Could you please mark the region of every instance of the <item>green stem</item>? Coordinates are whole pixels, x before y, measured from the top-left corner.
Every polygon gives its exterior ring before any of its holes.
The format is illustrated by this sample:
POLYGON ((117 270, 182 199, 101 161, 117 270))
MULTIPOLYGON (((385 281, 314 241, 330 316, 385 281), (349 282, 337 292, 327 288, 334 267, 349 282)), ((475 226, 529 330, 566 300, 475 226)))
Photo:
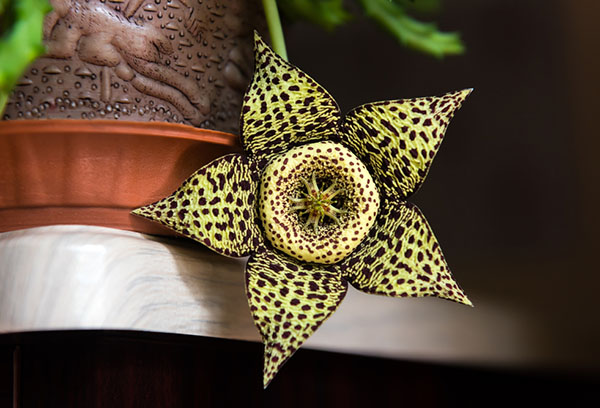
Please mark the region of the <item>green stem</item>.
POLYGON ((0 120, 2 120, 4 110, 6 103, 7 105, 8 97, 8 93, 2 92, 0 90, 0 120))
POLYGON ((264 10, 272 43, 273 50, 285 60, 288 60, 284 37, 281 23, 276 2, 276 0, 262 0, 264 10))

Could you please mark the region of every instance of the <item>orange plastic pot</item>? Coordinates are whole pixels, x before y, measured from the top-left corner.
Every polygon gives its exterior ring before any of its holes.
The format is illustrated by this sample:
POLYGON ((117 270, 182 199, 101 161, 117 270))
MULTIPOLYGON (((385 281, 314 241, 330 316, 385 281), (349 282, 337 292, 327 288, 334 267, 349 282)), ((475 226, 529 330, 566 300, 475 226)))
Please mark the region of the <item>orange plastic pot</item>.
POLYGON ((142 218, 131 215, 130 210, 169 195, 193 172, 218 156, 237 150, 237 137, 231 134, 195 128, 185 125, 155 122, 142 122, 67 120, 21 120, 0 122, 0 232, 47 225, 68 224, 95 225, 162 235, 174 235, 169 230, 142 218))

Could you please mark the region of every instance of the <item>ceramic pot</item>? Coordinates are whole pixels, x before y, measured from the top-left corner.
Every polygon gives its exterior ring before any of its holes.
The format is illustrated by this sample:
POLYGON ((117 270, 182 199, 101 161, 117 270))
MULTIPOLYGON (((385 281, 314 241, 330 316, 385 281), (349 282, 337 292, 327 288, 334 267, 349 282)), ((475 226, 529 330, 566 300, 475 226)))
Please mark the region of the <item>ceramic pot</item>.
POLYGON ((134 121, 160 121, 185 124, 228 132, 237 133, 242 96, 252 73, 253 30, 262 28, 264 19, 260 3, 254 0, 83 0, 50 0, 54 10, 45 18, 44 39, 48 54, 33 63, 18 82, 6 108, 3 119, 104 119, 134 121))
POLYGON ((7 121, 0 124, 0 232, 54 224, 74 224, 102 226, 170 236, 171 231, 152 222, 129 214, 132 209, 158 200, 172 193, 188 176, 213 159, 234 150, 237 139, 234 135, 177 124, 105 121, 67 120, 24 121, 7 121))

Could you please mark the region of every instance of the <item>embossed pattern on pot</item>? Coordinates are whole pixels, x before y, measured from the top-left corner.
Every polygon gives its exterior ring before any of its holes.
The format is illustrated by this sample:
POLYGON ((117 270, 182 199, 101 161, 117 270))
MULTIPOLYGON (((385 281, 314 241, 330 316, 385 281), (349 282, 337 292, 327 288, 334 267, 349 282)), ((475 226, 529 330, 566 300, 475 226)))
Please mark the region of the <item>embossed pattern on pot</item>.
POLYGON ((259 2, 235 1, 224 3, 210 0, 200 3, 189 0, 156 0, 150 3, 134 0, 120 2, 95 0, 50 0, 54 9, 46 18, 43 31, 48 54, 32 64, 20 80, 9 101, 3 119, 69 118, 78 119, 114 119, 134 121, 167 121, 237 133, 241 98, 252 71, 252 27, 261 24, 262 18, 259 2))

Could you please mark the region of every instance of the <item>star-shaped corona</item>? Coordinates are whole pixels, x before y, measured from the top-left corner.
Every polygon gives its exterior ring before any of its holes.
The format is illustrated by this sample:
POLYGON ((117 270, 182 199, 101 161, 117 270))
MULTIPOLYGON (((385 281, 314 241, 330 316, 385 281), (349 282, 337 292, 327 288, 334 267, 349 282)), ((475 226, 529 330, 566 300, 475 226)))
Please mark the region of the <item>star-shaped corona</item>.
POLYGON ((241 117, 241 140, 246 154, 232 154, 216 159, 193 174, 171 195, 155 203, 136 209, 134 213, 158 222, 205 245, 223 255, 235 257, 249 256, 246 268, 246 291, 251 313, 265 345, 263 381, 265 388, 281 367, 337 308, 346 294, 348 282, 360 291, 394 297, 434 296, 465 304, 471 304, 453 278, 432 230, 418 208, 406 200, 424 181, 451 118, 471 90, 452 92, 442 96, 385 101, 362 105, 343 117, 334 98, 308 75, 279 57, 255 33, 255 73, 244 98, 241 117))

